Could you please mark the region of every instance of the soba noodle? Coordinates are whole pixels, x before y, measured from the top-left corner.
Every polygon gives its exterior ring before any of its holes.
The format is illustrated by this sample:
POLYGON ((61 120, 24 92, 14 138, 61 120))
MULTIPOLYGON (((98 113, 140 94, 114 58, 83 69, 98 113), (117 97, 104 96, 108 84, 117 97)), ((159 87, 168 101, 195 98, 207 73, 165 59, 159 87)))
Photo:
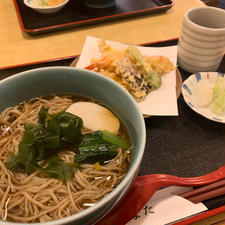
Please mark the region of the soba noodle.
MULTIPOLYGON (((98 169, 94 165, 88 164, 82 164, 80 168, 76 171, 72 180, 64 181, 48 177, 39 171, 36 171, 30 175, 9 171, 5 166, 4 161, 10 152, 17 154, 18 150, 18 145, 21 140, 24 129, 24 123, 37 123, 38 119, 38 113, 42 106, 48 107, 50 113, 56 113, 68 107, 75 101, 71 98, 55 96, 49 100, 45 98, 36 98, 22 104, 7 109, 0 114, 0 219, 3 220, 28 223, 33 222, 44 222, 61 218, 77 213, 94 204, 114 189, 115 186, 122 180, 126 173, 129 165, 130 157, 129 151, 126 151, 119 148, 117 156, 107 164, 98 169)), ((59 154, 60 158, 68 162, 72 162, 75 153, 67 150, 59 154)))

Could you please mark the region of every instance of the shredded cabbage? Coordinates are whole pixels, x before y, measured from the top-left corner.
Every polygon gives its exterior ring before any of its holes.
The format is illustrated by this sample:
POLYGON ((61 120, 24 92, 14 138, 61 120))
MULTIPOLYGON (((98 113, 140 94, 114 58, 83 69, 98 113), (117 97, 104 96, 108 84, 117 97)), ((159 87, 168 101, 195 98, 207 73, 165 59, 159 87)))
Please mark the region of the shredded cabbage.
POLYGON ((210 108, 212 112, 218 115, 221 115, 225 113, 225 79, 223 78, 224 77, 218 76, 216 80, 215 84, 213 88, 213 94, 212 101, 210 105, 210 108))

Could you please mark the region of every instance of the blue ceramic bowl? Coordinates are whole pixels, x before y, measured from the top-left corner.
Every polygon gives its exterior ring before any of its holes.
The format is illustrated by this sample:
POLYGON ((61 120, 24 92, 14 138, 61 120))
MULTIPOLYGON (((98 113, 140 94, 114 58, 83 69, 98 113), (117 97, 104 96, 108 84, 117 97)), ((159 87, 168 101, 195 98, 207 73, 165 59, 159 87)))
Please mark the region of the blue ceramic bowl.
MULTIPOLYGON (((49 222, 43 223, 43 225, 73 225, 87 225, 94 224, 111 210, 127 192, 137 174, 142 158, 144 152, 146 136, 144 119, 133 98, 128 92, 114 81, 99 74, 90 71, 67 67, 51 67, 45 68, 36 69, 20 73, 4 80, 0 81, 0 113, 7 107, 15 105, 31 98, 56 93, 54 94, 67 93, 83 95, 91 97, 103 103, 115 113, 119 117, 126 127, 129 133, 133 147, 131 164, 128 173, 118 186, 114 190, 95 205, 81 212, 65 218, 49 222)), ((0 221, 0 224, 5 225, 14 224, 12 223, 0 221)), ((19 223, 14 223, 17 225, 23 225, 19 223)), ((40 225, 41 223, 36 223, 40 225)))

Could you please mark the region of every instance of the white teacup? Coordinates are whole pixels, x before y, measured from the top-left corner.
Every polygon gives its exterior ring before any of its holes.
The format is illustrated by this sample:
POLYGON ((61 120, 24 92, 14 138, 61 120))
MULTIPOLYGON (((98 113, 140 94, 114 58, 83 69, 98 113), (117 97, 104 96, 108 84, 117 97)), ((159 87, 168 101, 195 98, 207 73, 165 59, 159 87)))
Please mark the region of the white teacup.
POLYGON ((197 7, 189 10, 185 13, 182 28, 181 33, 178 44, 178 64, 185 70, 189 72, 193 72, 216 71, 220 64, 225 52, 225 10, 213 7, 197 7))

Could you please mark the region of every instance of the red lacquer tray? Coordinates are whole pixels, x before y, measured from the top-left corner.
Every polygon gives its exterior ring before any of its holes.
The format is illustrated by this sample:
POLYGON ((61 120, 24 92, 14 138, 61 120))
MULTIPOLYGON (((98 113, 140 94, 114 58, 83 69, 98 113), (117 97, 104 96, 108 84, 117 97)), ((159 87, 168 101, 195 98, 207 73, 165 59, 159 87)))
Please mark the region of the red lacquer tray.
POLYGON ((87 7, 82 0, 71 0, 63 9, 56 13, 48 15, 39 13, 34 11, 25 5, 22 0, 14 0, 15 5, 21 27, 22 30, 31 34, 37 34, 44 33, 52 31, 65 29, 87 25, 119 19, 135 16, 165 11, 172 7, 174 4, 172 0, 116 0, 116 4, 114 6, 102 9, 94 8, 87 7))

